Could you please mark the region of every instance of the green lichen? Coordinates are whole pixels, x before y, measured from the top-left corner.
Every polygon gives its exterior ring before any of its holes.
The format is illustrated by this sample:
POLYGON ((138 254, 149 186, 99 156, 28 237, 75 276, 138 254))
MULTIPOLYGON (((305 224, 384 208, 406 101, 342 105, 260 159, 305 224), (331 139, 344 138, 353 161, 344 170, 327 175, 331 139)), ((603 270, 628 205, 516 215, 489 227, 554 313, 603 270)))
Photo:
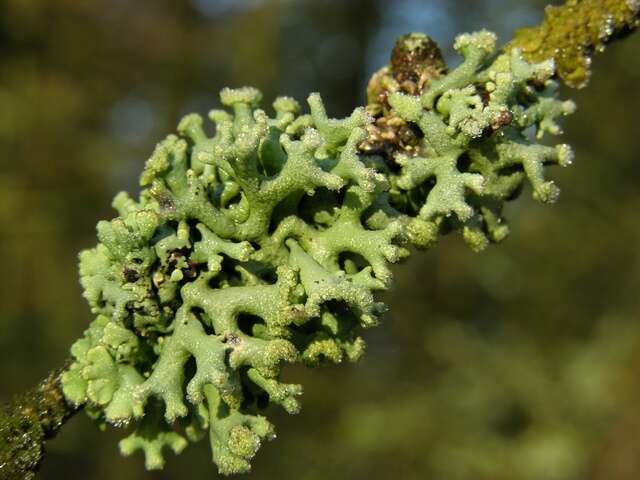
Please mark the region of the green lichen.
POLYGON ((640 26, 640 2, 636 0, 568 0, 565 5, 545 7, 545 20, 538 26, 519 30, 506 48, 518 48, 529 61, 537 62, 553 58, 557 65, 557 75, 568 85, 574 87, 584 87, 589 80, 592 54, 596 51, 602 51, 609 41, 640 26))
MULTIPOLYGON (((229 110, 214 110, 208 115, 215 125, 215 136, 207 135, 202 117, 188 114, 179 124, 178 133, 159 143, 141 175, 142 193, 137 201, 120 192, 113 201, 119 217, 98 224, 98 246, 80 254, 81 283, 96 320, 72 348, 74 362, 61 379, 66 397, 102 421, 135 429, 120 445, 124 455, 142 449, 149 469, 162 467, 165 446, 178 454, 189 442, 209 436, 213 459, 222 474, 246 472, 261 443, 274 437, 272 425, 259 412, 270 402, 293 414, 299 411, 302 388, 279 380, 283 364, 301 361, 309 365, 358 359, 365 349, 360 330, 377 324, 386 307, 375 299, 375 292, 388 288, 392 278, 390 264, 407 257, 411 246, 428 247, 443 233, 458 229, 476 251, 505 237, 508 230, 501 216, 502 203, 516 197, 527 179, 537 199, 548 203, 557 197, 557 188, 543 176, 546 164, 569 165, 572 155, 568 146, 539 146, 531 133, 560 133, 555 118, 573 112, 573 104, 555 99, 554 62, 526 63, 518 50, 492 58, 496 41, 494 34, 484 31, 459 36, 455 45, 465 60, 452 72, 427 78, 424 93, 411 95, 398 90, 388 93, 388 110, 419 133, 415 151, 382 156, 363 148, 373 118, 361 107, 344 120, 329 118, 318 93, 308 97, 310 114, 300 114, 300 104, 286 96, 275 100, 273 118, 258 108, 262 95, 254 88, 223 89, 220 100, 229 110)), ((441 61, 431 48, 427 57, 441 61)))

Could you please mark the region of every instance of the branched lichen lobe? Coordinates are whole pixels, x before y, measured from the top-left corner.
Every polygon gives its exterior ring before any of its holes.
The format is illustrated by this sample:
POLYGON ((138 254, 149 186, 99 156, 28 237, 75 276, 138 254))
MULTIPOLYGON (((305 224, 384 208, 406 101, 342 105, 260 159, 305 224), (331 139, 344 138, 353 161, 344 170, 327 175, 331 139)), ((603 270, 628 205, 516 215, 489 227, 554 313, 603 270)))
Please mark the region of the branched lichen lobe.
POLYGON ((291 414, 299 411, 302 386, 280 382, 282 365, 300 361, 310 364, 358 359, 365 349, 360 330, 377 324, 385 308, 374 294, 389 287, 392 278, 390 264, 407 257, 411 246, 428 247, 443 233, 458 229, 475 251, 505 237, 508 230, 501 216, 502 203, 516 197, 526 179, 537 199, 547 202, 556 199, 559 190, 543 176, 546 164, 569 165, 572 155, 568 146, 539 146, 525 131, 561 133, 555 118, 573 112, 573 104, 555 99, 554 62, 528 64, 517 49, 493 58, 496 39, 490 31, 459 35, 454 46, 465 57, 461 65, 448 73, 435 42, 420 33, 402 37, 393 53, 391 66, 381 70, 369 88, 370 104, 341 120, 329 118, 318 93, 308 96, 309 115, 290 97, 277 98, 272 118, 259 108, 261 94, 253 88, 224 89, 220 99, 227 109, 210 111, 216 134, 210 137, 200 115, 188 115, 179 123, 178 132, 159 143, 141 175, 142 193, 137 201, 122 192, 113 201, 119 217, 98 223, 98 246, 80 254, 80 270, 84 294, 97 318, 72 348, 74 362, 62 378, 67 399, 83 406, 100 421, 119 426, 133 425, 135 431, 120 444, 123 454, 144 450, 147 468, 161 468, 164 447, 179 453, 189 442, 209 436, 213 460, 223 474, 246 472, 261 443, 274 437, 273 426, 259 413, 264 403, 275 403, 291 414))

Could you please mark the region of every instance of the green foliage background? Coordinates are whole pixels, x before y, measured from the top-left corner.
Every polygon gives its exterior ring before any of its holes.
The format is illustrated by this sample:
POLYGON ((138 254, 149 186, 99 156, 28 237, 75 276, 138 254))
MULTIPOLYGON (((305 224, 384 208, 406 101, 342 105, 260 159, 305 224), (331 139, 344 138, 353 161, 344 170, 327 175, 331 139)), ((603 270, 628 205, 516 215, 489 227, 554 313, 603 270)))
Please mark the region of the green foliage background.
MULTIPOLYGON (((274 409, 270 414, 278 429, 278 439, 261 449, 250 478, 359 479, 636 479, 640 474, 640 297, 637 292, 640 276, 638 209, 640 205, 637 113, 640 109, 640 35, 614 46, 596 62, 591 86, 582 92, 565 91, 578 102, 579 112, 567 120, 565 140, 576 148, 575 166, 553 173, 563 192, 560 203, 550 208, 530 201, 527 194, 507 209, 513 232, 504 244, 477 255, 454 236, 396 268, 395 289, 385 297, 391 308, 383 325, 367 332, 369 351, 360 364, 310 370, 290 368, 284 379, 305 384, 302 413, 292 418, 274 409)), ((365 80, 384 60, 396 35, 415 29, 431 33, 448 53, 455 33, 484 27, 497 31, 505 42, 514 28, 539 22, 543 3, 533 0, 405 0, 397 1, 333 0, 102 0, 93 2, 29 0, 0 1, 0 250, 3 259, 0 286, 0 401, 32 385, 66 358, 69 346, 87 326, 91 316, 80 294, 76 268, 76 252, 95 243, 95 221, 115 215, 108 206, 115 191, 136 191, 137 177, 153 147, 187 111, 205 112, 218 104, 217 92, 224 86, 254 85, 263 91, 267 101, 282 93, 304 100, 309 91, 320 91, 331 115, 340 116, 364 101, 365 80)), ((164 473, 145 473, 141 457, 121 458, 117 451, 118 431, 98 432, 85 415, 78 415, 50 445, 41 478, 209 478, 215 475, 206 442, 169 461, 164 473)))

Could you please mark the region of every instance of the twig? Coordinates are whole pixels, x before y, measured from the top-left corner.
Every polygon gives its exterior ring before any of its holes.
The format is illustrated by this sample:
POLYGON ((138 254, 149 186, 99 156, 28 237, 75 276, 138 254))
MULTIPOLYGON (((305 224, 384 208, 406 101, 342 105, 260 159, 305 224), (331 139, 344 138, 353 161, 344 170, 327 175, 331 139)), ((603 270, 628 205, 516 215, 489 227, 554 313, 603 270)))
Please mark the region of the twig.
POLYGON ((626 36, 640 25, 640 0, 570 0, 560 7, 548 6, 545 10, 545 20, 539 25, 517 31, 512 41, 506 45, 505 49, 520 48, 528 61, 537 62, 552 58, 556 61, 557 73, 561 80, 567 85, 574 88, 581 88, 587 85, 591 72, 591 60, 594 52, 602 52, 608 43, 626 36))
POLYGON ((79 409, 67 402, 62 392, 59 381, 63 368, 50 374, 47 378, 33 389, 17 397, 10 403, 0 408, 0 480, 28 480, 34 478, 44 456, 44 449, 46 441, 54 437, 67 420, 79 409))

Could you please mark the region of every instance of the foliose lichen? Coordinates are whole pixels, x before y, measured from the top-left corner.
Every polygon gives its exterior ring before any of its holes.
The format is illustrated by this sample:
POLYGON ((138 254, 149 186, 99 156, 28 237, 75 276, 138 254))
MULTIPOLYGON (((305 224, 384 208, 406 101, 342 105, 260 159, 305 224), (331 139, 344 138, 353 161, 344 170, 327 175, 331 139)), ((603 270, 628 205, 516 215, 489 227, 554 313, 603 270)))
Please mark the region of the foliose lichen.
POLYGON ((454 46, 465 60, 449 73, 427 36, 413 36, 411 49, 429 46, 422 58, 400 50, 389 72, 402 70, 403 85, 389 81, 378 92, 383 104, 355 109, 347 119, 329 119, 318 93, 308 96, 310 113, 302 115, 299 103, 285 96, 275 100, 273 117, 260 110, 261 93, 252 88, 223 89, 220 102, 228 109, 209 112, 216 134, 209 136, 201 115, 189 114, 179 124, 177 133, 158 143, 141 176, 142 191, 137 201, 122 192, 112 202, 119 217, 97 223, 99 245, 80 254, 81 283, 96 320, 70 350, 75 360, 62 379, 65 396, 101 422, 135 429, 119 446, 125 455, 142 449, 149 469, 163 467, 165 447, 177 452, 208 433, 214 461, 222 474, 246 472, 261 443, 274 437, 273 427, 259 412, 271 402, 291 413, 299 412, 302 386, 283 383, 279 378, 284 363, 303 362, 310 365, 359 359, 365 349, 360 331, 377 323, 385 309, 374 295, 391 284, 390 264, 407 257, 411 246, 427 248, 443 233, 458 229, 475 251, 504 238, 508 230, 501 216, 502 203, 516 197, 527 179, 537 200, 549 203, 557 198, 558 188, 543 176, 546 164, 569 165, 573 156, 567 145, 545 146, 535 142, 545 133, 560 134, 557 117, 573 112, 574 104, 555 99, 554 62, 528 64, 517 49, 494 57, 496 38, 491 32, 459 35, 454 46), (395 117, 415 134, 411 149, 397 142, 391 149, 370 141, 371 129, 384 115, 395 117), (430 71, 415 89, 411 71, 423 67, 430 71))

